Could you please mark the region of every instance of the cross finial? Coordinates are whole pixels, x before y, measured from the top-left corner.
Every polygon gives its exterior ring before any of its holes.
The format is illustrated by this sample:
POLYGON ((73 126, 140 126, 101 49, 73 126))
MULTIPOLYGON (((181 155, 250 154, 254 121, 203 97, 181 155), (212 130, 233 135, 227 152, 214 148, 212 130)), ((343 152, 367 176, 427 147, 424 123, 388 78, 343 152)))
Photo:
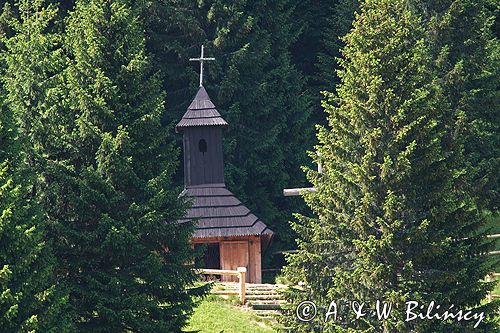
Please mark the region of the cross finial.
POLYGON ((203 86, 203 66, 205 61, 212 61, 216 59, 214 58, 204 58, 204 47, 202 44, 201 49, 201 56, 198 58, 190 58, 189 61, 199 61, 200 63, 200 87, 203 86))

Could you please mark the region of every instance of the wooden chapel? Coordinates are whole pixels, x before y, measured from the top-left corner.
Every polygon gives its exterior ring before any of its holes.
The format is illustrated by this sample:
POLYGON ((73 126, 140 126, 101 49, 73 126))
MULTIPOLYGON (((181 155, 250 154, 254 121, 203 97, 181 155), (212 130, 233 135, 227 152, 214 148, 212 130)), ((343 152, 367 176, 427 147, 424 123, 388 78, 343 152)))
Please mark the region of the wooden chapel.
POLYGON ((203 62, 214 58, 203 58, 203 46, 201 57, 192 60, 200 61, 200 86, 198 91, 183 117, 176 126, 176 133, 183 133, 184 175, 185 195, 192 199, 193 204, 182 221, 197 220, 197 226, 192 238, 193 245, 205 244, 206 248, 203 258, 203 268, 235 270, 239 267, 247 267, 247 283, 262 283, 261 255, 270 243, 273 233, 267 226, 236 198, 234 194, 226 188, 224 180, 223 146, 222 141, 223 129, 229 125, 222 117, 210 99, 203 85, 203 62))

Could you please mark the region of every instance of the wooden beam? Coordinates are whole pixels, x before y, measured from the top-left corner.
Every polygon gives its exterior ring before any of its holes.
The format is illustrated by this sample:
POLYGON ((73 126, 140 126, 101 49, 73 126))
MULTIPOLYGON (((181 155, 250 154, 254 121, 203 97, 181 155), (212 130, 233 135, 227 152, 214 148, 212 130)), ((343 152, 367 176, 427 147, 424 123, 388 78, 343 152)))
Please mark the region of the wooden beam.
POLYGON ((239 276, 239 275, 238 271, 232 270, 227 270, 209 269, 200 269, 198 270, 201 274, 220 275, 239 276))
POLYGON ((222 242, 223 241, 242 241, 251 239, 253 237, 248 235, 246 236, 227 236, 217 237, 197 238, 192 238, 191 241, 192 243, 197 244, 218 243, 222 242))
MULTIPOLYGON (((283 195, 286 196, 297 196, 301 195, 302 192, 316 192, 316 188, 312 187, 308 188, 302 188, 284 189, 283 191, 283 195)), ((317 166, 317 170, 319 174, 323 173, 322 165, 318 162, 317 166)), ((319 156, 320 158, 321 156, 318 152, 319 156)))
POLYGON ((312 187, 310 188, 302 188, 284 189, 283 191, 283 195, 286 196, 298 196, 302 194, 300 193, 307 192, 316 192, 316 188, 312 187))
POLYGON ((246 276, 246 267, 238 267, 237 270, 239 277, 239 291, 240 301, 242 305, 244 305, 246 300, 246 288, 245 284, 246 276))
POLYGON ((205 269, 198 269, 198 273, 204 274, 219 275, 223 275, 238 276, 239 282, 239 290, 238 294, 240 299, 241 304, 244 305, 246 300, 246 275, 247 271, 246 267, 237 267, 237 270, 227 270, 205 269))

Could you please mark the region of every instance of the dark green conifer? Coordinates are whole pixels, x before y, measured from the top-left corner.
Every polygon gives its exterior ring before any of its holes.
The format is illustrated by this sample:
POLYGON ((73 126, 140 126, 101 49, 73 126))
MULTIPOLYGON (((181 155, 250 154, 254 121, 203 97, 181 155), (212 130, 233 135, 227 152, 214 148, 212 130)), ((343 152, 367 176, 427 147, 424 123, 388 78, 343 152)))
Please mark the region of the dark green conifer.
POLYGON ((49 242, 46 238, 46 218, 39 202, 37 194, 35 157, 38 153, 37 148, 31 146, 35 116, 48 110, 52 101, 50 90, 56 81, 58 63, 56 54, 59 36, 48 29, 58 11, 52 6, 45 7, 42 0, 24 1, 14 11, 7 5, 3 8, 2 23, 1 87, 0 92, 1 103, 0 114, 0 330, 5 333, 14 332, 72 332, 73 328, 67 315, 67 307, 68 297, 61 285, 54 280, 55 259, 49 242))
POLYGON ((322 91, 334 92, 339 80, 337 73, 339 66, 336 58, 341 57, 340 50, 343 45, 341 38, 347 34, 352 27, 352 22, 359 4, 359 0, 345 0, 325 1, 306 0, 302 1, 291 1, 295 4, 292 15, 292 26, 297 36, 291 48, 293 62, 304 76, 306 92, 312 105, 312 114, 310 120, 311 127, 315 124, 327 125, 321 102, 323 96, 322 91))
POLYGON ((414 0, 413 3, 427 22, 427 33, 431 43, 431 49, 439 77, 439 83, 449 104, 452 114, 462 114, 467 125, 465 134, 464 151, 465 156, 463 168, 468 174, 469 182, 481 207, 498 212, 500 199, 500 124, 500 115, 498 111, 500 100, 500 42, 493 30, 500 8, 499 3, 489 0, 454 0, 436 1, 414 0))
POLYGON ((409 8, 404 0, 369 0, 363 3, 352 32, 347 35, 337 95, 329 94, 324 106, 328 114, 329 128, 320 127, 318 135, 319 144, 313 156, 323 166, 323 174, 308 170, 308 177, 318 191, 305 195, 306 201, 318 218, 301 217, 293 226, 299 235, 299 253, 290 256, 286 274, 293 280, 305 282, 303 290, 290 291, 289 296, 294 305, 307 299, 327 308, 331 300, 359 300, 374 308, 377 300, 394 303, 391 319, 383 321, 371 316, 355 320, 352 313, 341 315, 337 322, 324 323, 326 308, 319 308, 320 314, 310 323, 298 323, 292 310, 286 325, 293 327, 294 332, 422 332, 493 332, 494 305, 480 305, 490 285, 481 282, 490 268, 485 255, 489 247, 479 229, 483 223, 473 196, 461 184, 465 175, 457 172, 463 164, 464 118, 451 112, 433 63, 431 50, 426 42, 424 24, 409 8), (457 308, 486 313, 486 319, 477 329, 473 329, 475 322, 439 321, 405 321, 405 302, 411 300, 428 305, 432 300, 446 309, 452 304, 457 308))
POLYGON ((178 197, 180 190, 171 185, 171 176, 178 162, 178 150, 173 147, 172 129, 162 127, 161 118, 164 112, 164 94, 157 76, 152 71, 146 54, 143 27, 131 1, 116 1, 80 0, 69 15, 65 34, 64 47, 69 59, 64 73, 64 82, 57 87, 62 90, 58 105, 40 116, 38 126, 44 127, 44 135, 36 137, 33 144, 40 148, 44 163, 40 173, 42 198, 51 224, 50 231, 58 261, 57 277, 69 287, 71 312, 79 332, 177 332, 184 326, 193 306, 192 295, 199 290, 191 288, 196 277, 189 264, 193 255, 189 242, 193 227, 190 223, 179 225, 176 221, 185 215, 186 202, 178 197))

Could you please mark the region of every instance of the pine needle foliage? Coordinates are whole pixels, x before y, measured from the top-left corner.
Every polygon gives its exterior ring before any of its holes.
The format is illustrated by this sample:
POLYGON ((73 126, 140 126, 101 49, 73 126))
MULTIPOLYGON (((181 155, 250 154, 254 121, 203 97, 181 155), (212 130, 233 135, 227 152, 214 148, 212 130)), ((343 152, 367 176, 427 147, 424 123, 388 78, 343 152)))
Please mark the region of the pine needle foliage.
POLYGON ((24 66, 46 64, 50 84, 40 85, 42 80, 27 81, 19 75, 20 85, 13 103, 31 103, 31 95, 45 97, 35 100, 45 106, 35 110, 28 106, 23 114, 30 126, 26 128, 32 153, 30 158, 37 173, 37 195, 43 203, 48 221, 48 235, 53 244, 57 260, 55 276, 69 291, 69 313, 79 332, 178 332, 183 328, 194 305, 193 295, 203 293, 204 289, 192 287, 197 278, 189 264, 193 255, 189 242, 193 227, 192 223, 178 224, 177 220, 184 216, 188 203, 178 196, 181 190, 171 184, 171 177, 177 165, 179 153, 173 145, 171 131, 162 127, 161 120, 164 110, 164 93, 157 75, 152 71, 145 50, 144 29, 131 1, 82 1, 68 15, 63 33, 54 41, 51 35, 42 35, 46 43, 45 55, 25 61, 24 66))
POLYGON ((45 111, 50 107, 51 96, 47 93, 54 85, 53 68, 57 66, 57 62, 53 62, 58 36, 50 32, 49 27, 57 12, 53 6, 44 6, 43 1, 21 1, 17 10, 8 5, 4 6, 2 14, 2 52, 0 58, 1 84, 0 93, 1 102, 0 115, 0 327, 2 332, 73 332, 74 328, 67 313, 68 295, 65 288, 54 279, 56 264, 51 245, 46 236, 47 220, 37 194, 36 159, 37 149, 29 144, 32 138, 35 115, 45 111))
POLYGON ((458 332, 473 331, 472 322, 440 321, 405 321, 405 302, 412 300, 428 305, 432 300, 446 309, 452 304, 457 308, 485 312, 487 318, 475 331, 494 332, 495 304, 480 305, 491 285, 481 281, 491 267, 485 254, 490 245, 479 231, 484 222, 473 195, 462 186, 467 179, 462 170, 465 126, 462 114, 454 113, 439 83, 430 48, 426 40, 424 24, 404 1, 370 0, 364 2, 353 24, 354 28, 345 38, 340 74, 341 82, 336 95, 329 94, 323 104, 328 115, 328 127, 318 127, 319 144, 311 156, 324 167, 322 173, 307 169, 308 179, 316 186, 317 192, 305 194, 305 200, 318 218, 298 216, 300 221, 292 224, 299 237, 299 253, 289 256, 286 273, 292 281, 305 283, 303 288, 291 290, 288 297, 293 302, 285 322, 295 332, 458 332), (370 316, 355 320, 352 312, 345 313, 336 321, 325 322, 325 313, 331 300, 360 300, 373 308, 377 300, 394 304, 392 315, 387 321, 370 316), (294 306, 306 299, 318 304, 320 313, 313 322, 303 323, 295 319, 294 306))

